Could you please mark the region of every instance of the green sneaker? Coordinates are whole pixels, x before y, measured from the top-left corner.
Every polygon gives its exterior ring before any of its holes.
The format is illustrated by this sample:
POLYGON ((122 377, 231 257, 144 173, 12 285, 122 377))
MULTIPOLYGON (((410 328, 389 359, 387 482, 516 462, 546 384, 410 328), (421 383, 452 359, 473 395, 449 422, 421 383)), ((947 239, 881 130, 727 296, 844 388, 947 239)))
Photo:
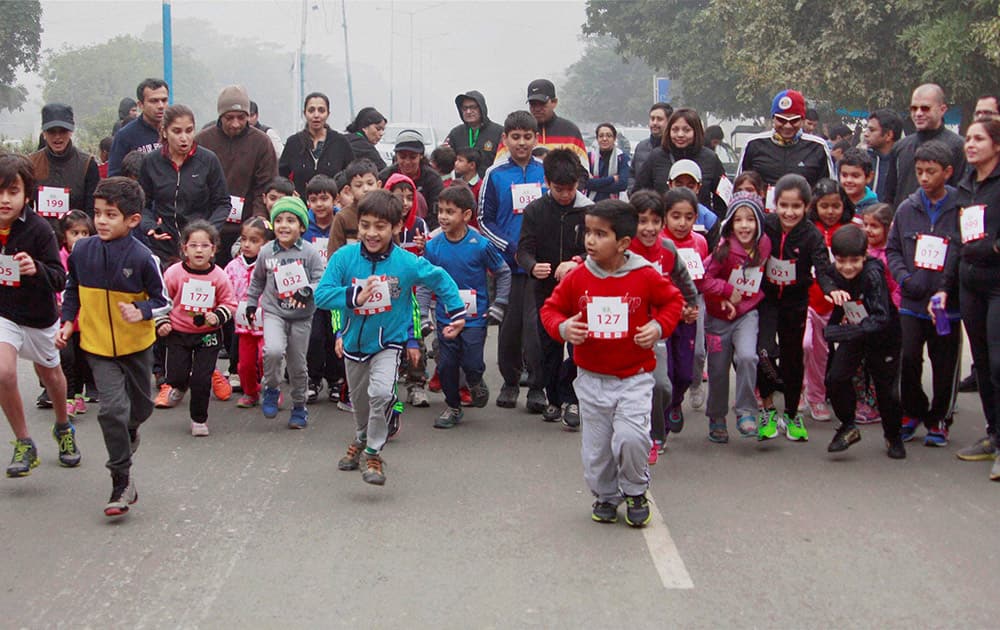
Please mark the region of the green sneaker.
POLYGON ((758 419, 758 424, 757 437, 759 441, 768 440, 776 438, 778 434, 778 428, 776 419, 777 413, 776 409, 772 408, 771 409, 761 410, 758 419))
POLYGON ((805 427, 801 414, 797 414, 791 418, 787 413, 784 413, 779 423, 784 431, 788 440, 793 441, 808 441, 808 433, 805 427))
POLYGON ((13 456, 10 464, 6 470, 6 476, 12 478, 23 477, 29 475, 32 469, 38 466, 40 462, 34 442, 29 438, 27 439, 20 439, 10 443, 15 446, 13 456))

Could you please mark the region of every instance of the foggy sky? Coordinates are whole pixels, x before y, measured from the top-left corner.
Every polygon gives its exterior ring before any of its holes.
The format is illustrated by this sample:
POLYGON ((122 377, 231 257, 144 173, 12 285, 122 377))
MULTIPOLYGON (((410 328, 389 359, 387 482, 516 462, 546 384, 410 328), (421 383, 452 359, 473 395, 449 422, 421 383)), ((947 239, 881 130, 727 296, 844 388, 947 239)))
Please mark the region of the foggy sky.
MULTIPOLYGON (((372 104, 392 121, 410 121, 410 13, 413 21, 413 120, 430 122, 441 135, 460 121, 454 105, 455 94, 477 88, 485 94, 492 119, 502 121, 507 112, 524 108, 527 83, 542 76, 559 83, 565 69, 581 56, 580 28, 585 19, 583 1, 469 1, 421 2, 404 0, 370 2, 346 0, 352 68, 367 67, 382 73, 379 82, 356 72, 353 77, 355 110, 372 104), (395 7, 394 63, 390 63, 390 5, 395 7), (394 87, 392 112, 387 89, 372 85, 388 86, 391 71, 394 87)), ((42 51, 100 43, 118 35, 142 33, 150 25, 160 26, 161 0, 97 1, 75 0, 47 0, 42 2, 42 51)), ((298 46, 302 1, 290 0, 221 1, 172 0, 173 23, 188 17, 208 21, 223 34, 260 40, 262 47, 294 51, 298 46)), ((343 68, 344 50, 340 0, 307 0, 308 12, 306 53, 324 55, 332 63, 343 68)), ((21 122, 16 133, 23 134, 28 123, 38 132, 40 101, 40 79, 30 76, 25 83, 32 93, 23 113, 0 115, 0 132, 13 136, 12 120, 21 122)), ((346 79, 341 75, 328 78, 322 85, 306 84, 306 91, 322 91, 346 104, 346 79)), ((109 102, 116 104, 121 95, 108 95, 109 102)), ((330 119, 331 126, 342 128, 342 121, 330 119)), ((299 107, 288 94, 288 108, 299 107)), ((296 130, 279 129, 283 136, 296 130)))

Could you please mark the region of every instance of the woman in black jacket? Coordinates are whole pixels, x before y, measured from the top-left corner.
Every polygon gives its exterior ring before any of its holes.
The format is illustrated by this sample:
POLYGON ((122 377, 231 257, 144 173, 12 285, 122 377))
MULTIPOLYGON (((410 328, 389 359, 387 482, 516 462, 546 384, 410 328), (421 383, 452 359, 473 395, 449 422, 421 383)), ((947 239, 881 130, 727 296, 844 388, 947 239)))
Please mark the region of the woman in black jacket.
POLYGON ((386 164, 375 147, 382 139, 387 122, 386 118, 373 107, 365 107, 360 110, 352 123, 346 127, 348 141, 353 151, 355 159, 360 158, 370 159, 376 166, 379 171, 385 168, 386 164))
POLYGON ((662 137, 661 146, 652 151, 638 174, 634 189, 651 188, 663 193, 669 188, 669 171, 674 162, 683 159, 690 159, 698 164, 702 172, 701 188, 698 194, 699 202, 715 212, 719 216, 725 216, 726 204, 714 194, 720 180, 725 172, 721 161, 714 151, 704 146, 704 128, 697 111, 689 108, 681 108, 674 111, 668 120, 666 129, 662 137))
POLYGON ((279 175, 286 177, 292 181, 300 197, 306 199, 306 184, 315 174, 323 174, 332 177, 343 170, 354 158, 353 150, 345 137, 328 126, 327 121, 330 113, 329 99, 325 94, 314 92, 306 96, 303 111, 306 122, 305 128, 287 139, 279 161, 279 175))
POLYGON ((231 202, 221 164, 213 152, 197 145, 194 140, 196 130, 194 114, 186 105, 172 105, 165 110, 161 130, 162 149, 144 156, 139 178, 146 200, 141 229, 146 235, 150 247, 165 266, 178 260, 180 232, 188 222, 198 219, 207 220, 219 229, 231 212, 231 202))

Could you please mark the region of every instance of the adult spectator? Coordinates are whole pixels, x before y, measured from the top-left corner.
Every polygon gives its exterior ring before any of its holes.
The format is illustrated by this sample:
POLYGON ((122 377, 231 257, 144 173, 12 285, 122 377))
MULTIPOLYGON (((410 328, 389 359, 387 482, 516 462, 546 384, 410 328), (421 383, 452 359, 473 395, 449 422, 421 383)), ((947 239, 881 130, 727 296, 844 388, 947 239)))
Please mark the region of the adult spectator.
POLYGON ((358 113, 352 123, 345 128, 348 133, 347 137, 355 158, 366 158, 372 161, 380 171, 386 168, 386 164, 375 146, 380 142, 384 134, 387 120, 380 112, 373 107, 364 107, 358 113))
POLYGON ((822 131, 819 127, 820 118, 818 112, 815 108, 807 108, 804 118, 802 128, 803 132, 815 135, 818 135, 822 136, 822 131))
POLYGON ((694 161, 701 170, 701 187, 698 195, 700 203, 715 211, 720 216, 725 216, 725 203, 720 199, 716 202, 714 193, 724 172, 723 164, 715 151, 704 146, 704 131, 697 111, 689 108, 680 108, 673 112, 668 121, 662 139, 661 145, 652 151, 637 178, 634 189, 654 189, 661 193, 667 192, 670 185, 670 169, 675 162, 686 159, 694 161))
POLYGON ((220 231, 221 245, 216 255, 216 264, 224 267, 230 260, 230 248, 240 236, 242 222, 253 215, 268 217, 263 198, 269 184, 277 174, 277 159, 271 142, 267 135, 249 124, 250 98, 242 86, 232 85, 222 90, 217 100, 218 117, 214 125, 199 132, 194 138, 197 144, 215 153, 222 167, 232 209, 220 231))
POLYGON ((588 197, 595 202, 610 198, 617 199, 620 193, 627 189, 629 181, 629 161, 628 154, 620 150, 617 145, 617 131, 612 123, 602 123, 595 129, 596 144, 588 154, 590 170, 586 188, 588 197))
POLYGON ((284 143, 276 130, 260 122, 259 117, 259 109, 258 104, 254 100, 250 100, 249 125, 255 128, 266 134, 272 143, 276 157, 281 155, 284 147, 284 143))
POLYGON ((897 113, 889 109, 879 109, 870 114, 864 134, 864 139, 873 163, 873 179, 871 187, 880 201, 885 202, 889 201, 886 197, 886 182, 890 165, 895 158, 895 147, 902 136, 902 119, 897 113))
POLYGON ((129 97, 124 97, 120 102, 118 108, 118 120, 114 123, 111 135, 113 137, 124 126, 136 118, 138 114, 137 101, 129 97))
MULTIPOLYGON (((587 151, 580 131, 576 124, 569 120, 556 116, 555 111, 558 104, 554 84, 546 79, 536 79, 529 84, 527 91, 527 101, 530 112, 538 124, 537 145, 532 155, 540 156, 555 148, 568 148, 578 156, 584 169, 588 168, 587 151)), ((496 160, 505 160, 509 154, 505 146, 501 145, 497 152, 496 160)))
POLYGON ((168 105, 169 95, 169 88, 163 79, 147 78, 138 85, 136 93, 140 115, 134 120, 126 124, 115 134, 109 159, 108 176, 121 176, 121 162, 125 155, 134 150, 143 153, 150 153, 160 149, 160 130, 164 112, 168 105))
POLYGON ((146 205, 142 217, 141 230, 146 236, 150 247, 165 266, 179 259, 179 247, 180 231, 191 221, 204 218, 220 230, 230 212, 231 204, 221 163, 214 152, 195 143, 195 120, 193 112, 187 106, 176 104, 166 108, 163 118, 161 149, 144 156, 140 173, 139 182, 145 194, 146 205))
MULTIPOLYGON (((835 145, 839 142, 844 141, 851 142, 853 137, 852 130, 846 125, 841 123, 830 128, 830 135, 829 142, 831 146, 835 145)), ((853 145, 848 144, 848 148, 853 145)), ((810 133, 807 130, 806 133, 810 133)))
POLYGON ((492 165, 501 142, 503 127, 488 118, 488 108, 484 97, 479 91, 472 90, 455 96, 455 103, 462 123, 451 129, 446 138, 445 143, 456 151, 463 148, 474 148, 480 151, 481 158, 477 173, 482 177, 488 167, 492 165))
POLYGON ((287 139, 279 161, 279 175, 291 179, 300 198, 306 199, 306 185, 315 174, 323 174, 332 177, 343 170, 355 157, 346 137, 329 127, 327 120, 330 114, 329 99, 324 93, 312 92, 305 97, 303 112, 306 122, 305 128, 287 139))
POLYGON ((406 129, 400 131, 396 138, 394 147, 395 161, 379 173, 379 180, 385 183, 392 174, 400 173, 410 178, 417 187, 417 192, 422 194, 426 202, 427 210, 425 220, 431 230, 437 228, 437 199, 443 188, 442 178, 433 168, 425 156, 424 138, 418 131, 406 129))
POLYGON ((962 137, 944 127, 944 115, 947 109, 943 90, 937 84, 923 84, 915 89, 911 97, 910 116, 917 132, 903 138, 896 146, 896 157, 891 162, 887 178, 886 197, 896 207, 919 187, 916 175, 914 156, 917 147, 931 140, 939 140, 951 149, 953 157, 954 172, 948 183, 956 187, 965 173, 967 165, 962 137))
MULTIPOLYGON (((1000 449, 1000 336, 996 324, 1000 319, 1000 238, 1000 120, 990 119, 972 122, 966 133, 964 152, 971 167, 958 184, 958 205, 964 208, 961 225, 963 243, 960 248, 959 287, 961 316, 969 339, 983 410, 987 423, 987 437, 959 451, 958 456, 965 460, 990 460, 1000 449)), ((1000 480, 1000 458, 992 466, 990 480, 1000 480)))
POLYGON ((37 186, 33 193, 36 210, 43 216, 55 218, 72 209, 83 210, 93 216, 94 199, 93 195, 99 180, 98 164, 94 157, 74 146, 72 140, 75 127, 73 111, 69 105, 58 103, 49 103, 42 108, 42 134, 47 146, 29 155, 34 171, 37 186))
POLYGON ((803 176, 812 188, 822 178, 829 178, 835 173, 826 141, 816 135, 804 133, 802 128, 805 111, 805 100, 801 93, 795 90, 784 90, 774 97, 771 108, 773 130, 756 134, 749 139, 741 155, 737 173, 752 170, 760 174, 766 185, 773 186, 784 174, 793 173, 803 176))
POLYGON ((992 119, 1000 119, 1000 104, 996 95, 988 95, 978 98, 974 113, 974 118, 976 121, 992 119))
POLYGON ((714 151, 718 146, 724 142, 725 137, 724 132, 720 125, 711 125, 705 129, 704 146, 714 151))
POLYGON ((668 121, 674 110, 670 103, 658 102, 652 105, 649 111, 648 127, 650 132, 650 137, 637 143, 632 155, 631 174, 629 191, 633 190, 638 175, 653 149, 660 146, 662 142, 662 136, 668 121))

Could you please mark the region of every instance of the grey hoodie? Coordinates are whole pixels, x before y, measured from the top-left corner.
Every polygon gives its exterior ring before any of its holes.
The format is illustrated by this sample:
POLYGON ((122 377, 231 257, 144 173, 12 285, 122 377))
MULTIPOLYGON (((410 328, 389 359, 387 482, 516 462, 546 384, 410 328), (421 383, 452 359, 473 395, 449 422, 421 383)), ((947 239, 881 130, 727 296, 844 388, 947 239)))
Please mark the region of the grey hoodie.
MULTIPOLYGON (((256 304, 259 297, 262 312, 272 315, 276 315, 286 320, 300 320, 311 318, 316 309, 315 303, 311 302, 304 308, 292 308, 289 298, 279 298, 275 275, 277 267, 300 261, 303 265, 311 289, 315 289, 325 270, 326 261, 312 244, 300 239, 292 247, 285 249, 275 240, 264 245, 261 249, 251 279, 246 298, 248 304, 256 304)), ((258 312, 257 318, 263 314, 258 312)))

